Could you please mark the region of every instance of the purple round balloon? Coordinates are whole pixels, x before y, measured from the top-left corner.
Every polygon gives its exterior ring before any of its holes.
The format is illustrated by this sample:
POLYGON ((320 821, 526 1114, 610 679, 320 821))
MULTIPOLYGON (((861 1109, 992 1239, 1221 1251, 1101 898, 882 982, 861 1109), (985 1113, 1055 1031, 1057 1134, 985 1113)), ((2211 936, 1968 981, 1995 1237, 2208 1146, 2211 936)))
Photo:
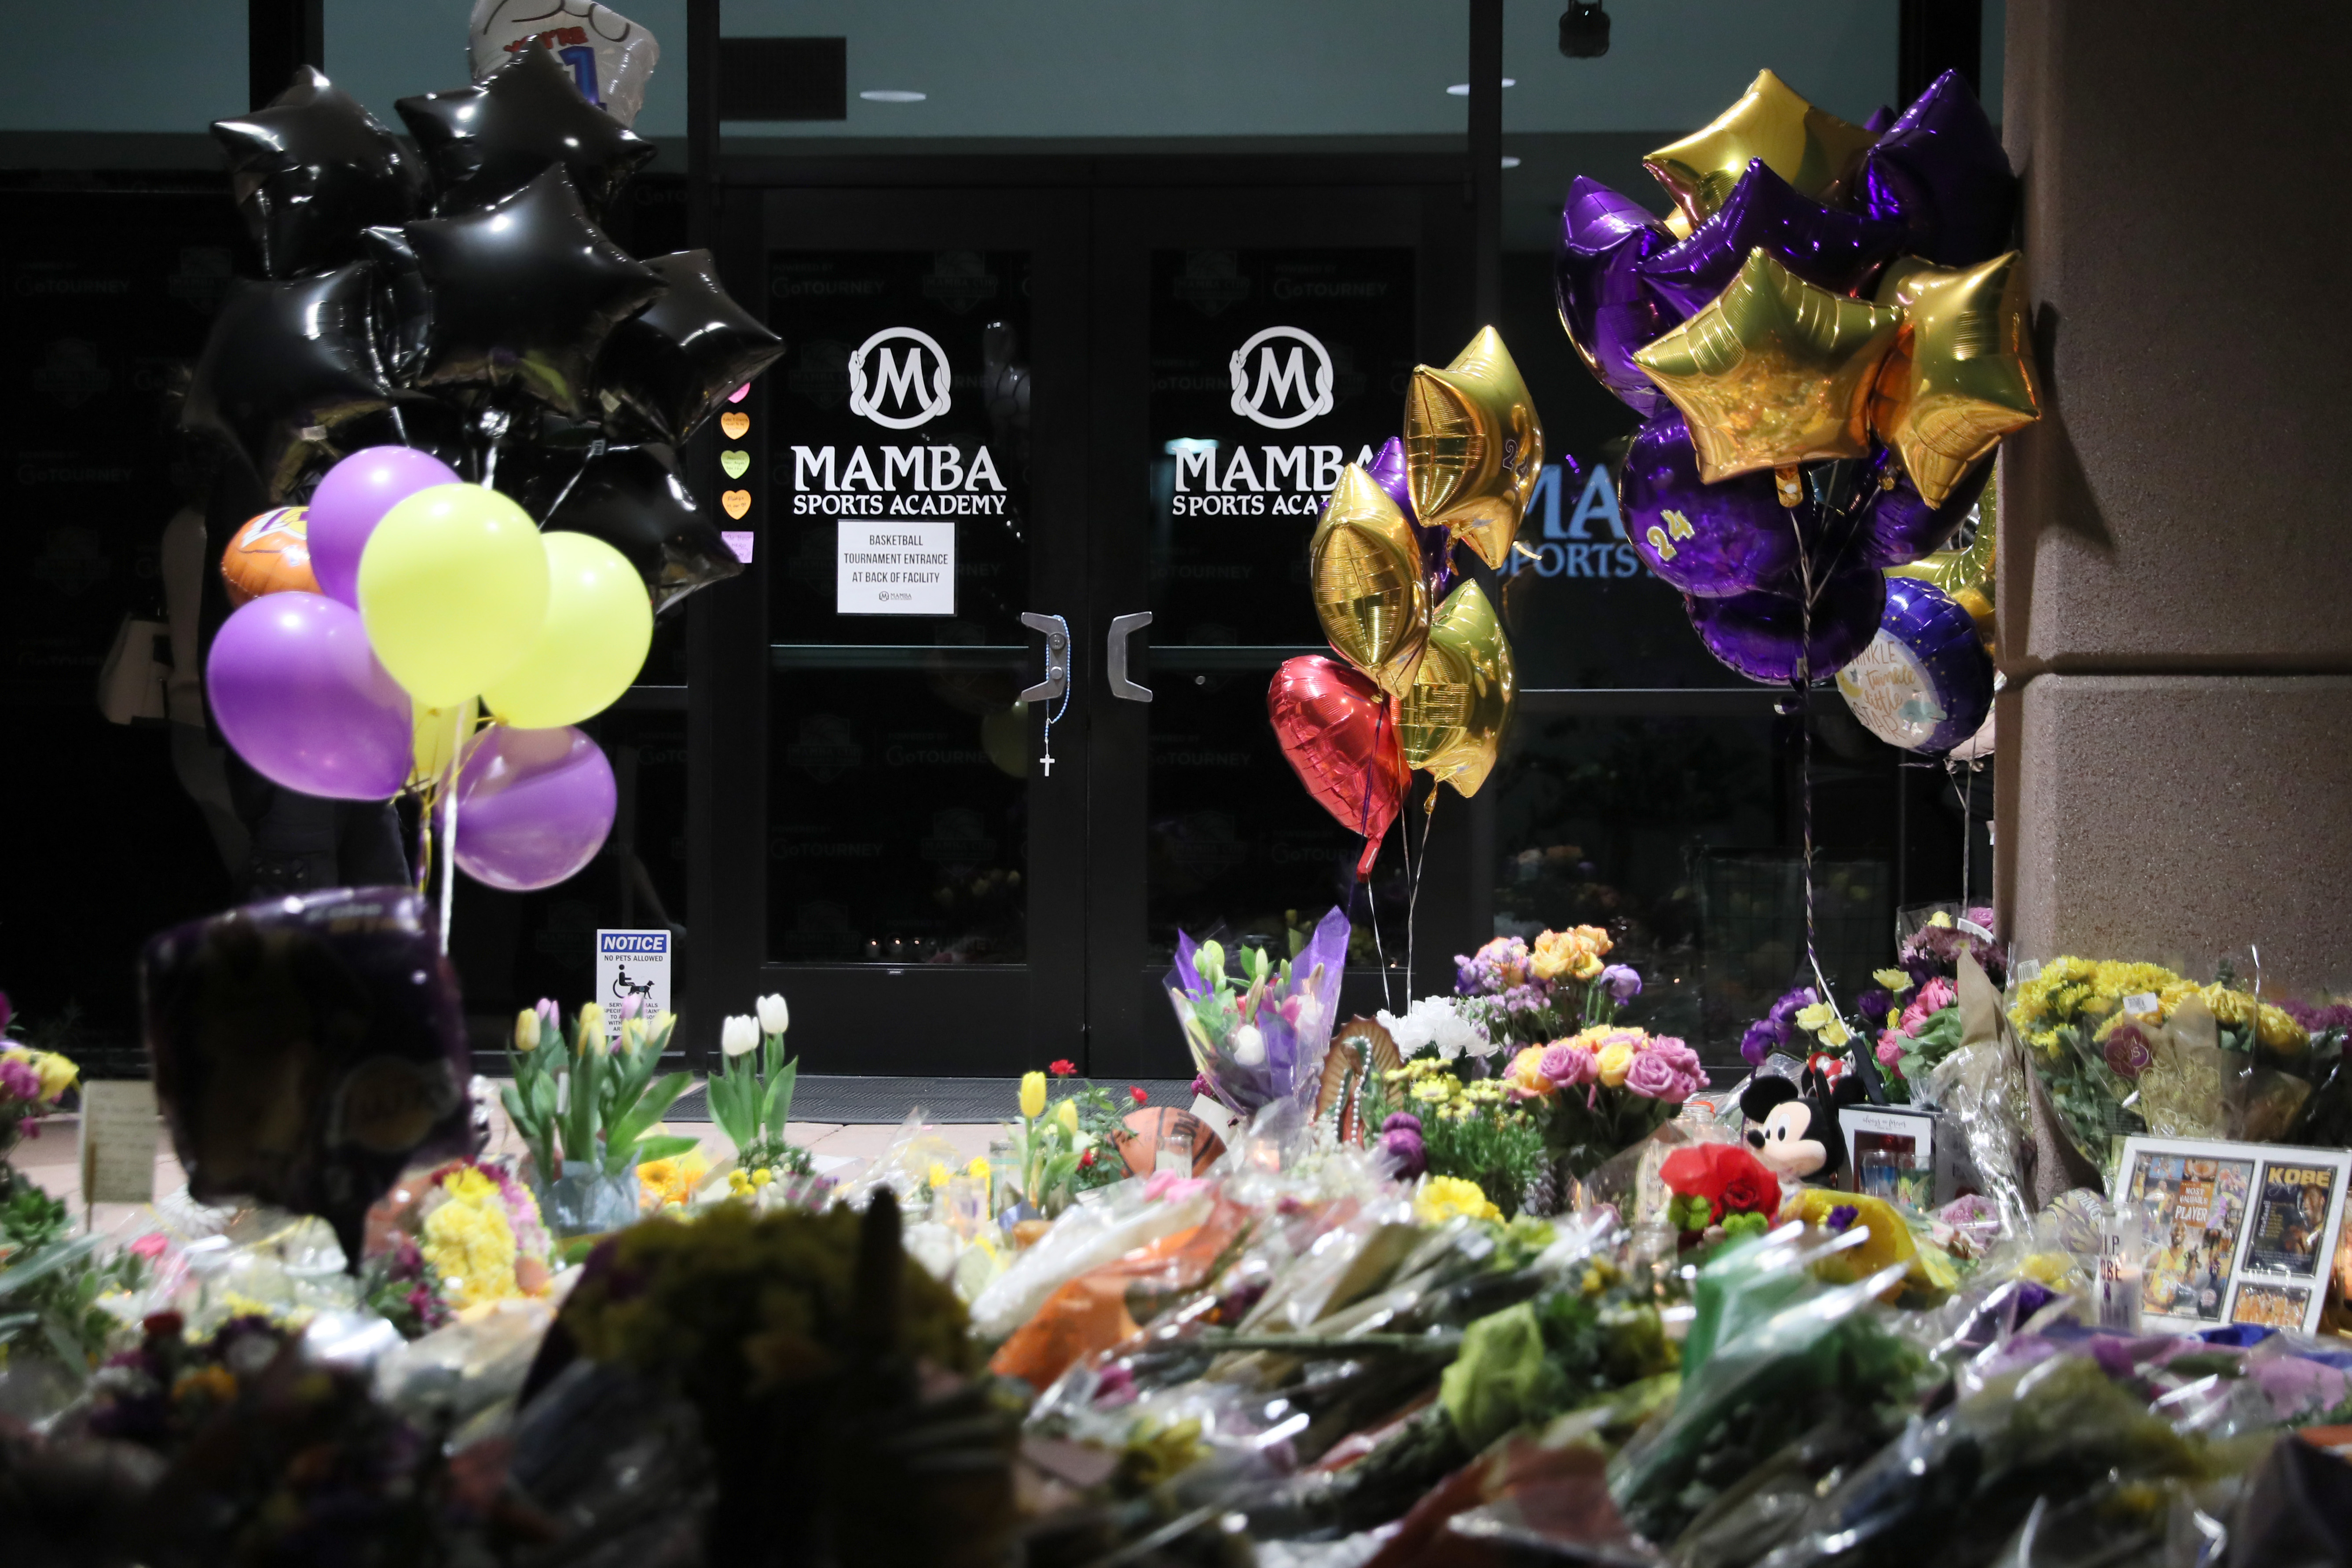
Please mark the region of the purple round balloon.
POLYGON ((256 598, 234 612, 218 630, 205 664, 206 688, 213 715, 229 743, 253 769, 284 787, 312 795, 355 800, 388 800, 404 787, 413 764, 413 734, 410 699, 374 657, 358 611, 320 595, 288 590, 256 598))
POLYGON ((1797 679, 1802 652, 1810 649, 1805 673, 1815 682, 1831 676, 1867 647, 1877 632, 1885 600, 1886 578, 1875 568, 1840 574, 1820 588, 1811 616, 1810 639, 1805 635, 1804 605, 1793 581, 1778 579, 1772 588, 1718 598, 1686 597, 1686 610, 1704 645, 1721 663, 1750 679, 1769 684, 1787 684, 1797 679))
POLYGON ((1642 427, 1629 451, 1619 496, 1633 549, 1654 574, 1686 594, 1717 598, 1751 590, 1789 572, 1797 563, 1799 543, 1790 511, 1780 505, 1771 473, 1743 474, 1711 485, 1699 477, 1696 455, 1682 415, 1671 408, 1642 427))
POLYGON ((313 573, 324 595, 355 609, 357 572, 365 543, 383 516, 394 504, 423 489, 461 481, 456 472, 429 453, 405 447, 387 446, 362 449, 338 462, 319 482, 308 505, 309 542, 313 573))
POLYGON ((1866 678, 1846 696, 1860 721, 1890 745, 1938 756, 1975 735, 1990 711, 1995 668, 1968 612, 1935 585, 1908 578, 1886 578, 1885 604, 1875 637, 1846 672, 1866 678))
POLYGON ((1555 255, 1555 295, 1563 328, 1592 373, 1613 394, 1646 418, 1669 406, 1663 394, 1633 360, 1633 353, 1680 322, 1683 317, 1645 289, 1634 269, 1641 260, 1675 245, 1673 234, 1645 208, 1600 183, 1580 175, 1572 183, 1563 209, 1559 244, 1555 255))
POLYGON ((1457 578, 1453 561, 1453 542, 1448 530, 1443 526, 1423 526, 1418 522, 1411 496, 1404 450, 1401 437, 1391 437, 1382 445, 1368 472, 1413 523, 1433 607, 1449 592, 1457 578))
POLYGON ((1835 210, 1802 195, 1759 160, 1753 160, 1724 204, 1684 241, 1635 263, 1634 271, 1661 301, 1685 316, 1697 313, 1725 290, 1754 251, 1759 249, 1803 280, 1836 293, 1850 293, 1861 286, 1895 253, 1905 230, 1897 221, 1835 210))
POLYGON ((586 866, 605 842, 616 812, 616 785, 609 762, 595 742, 577 729, 520 730, 494 726, 472 743, 459 773, 455 856, 457 866, 477 880, 508 891, 531 891, 564 881, 586 866))
POLYGON ((2010 249, 2018 184, 1999 138, 1963 77, 1948 69, 1912 103, 1864 157, 1856 205, 1873 217, 1898 221, 1904 227, 1903 249, 1943 267, 1975 265, 2010 249))
POLYGON ((1944 547, 1979 500, 1993 470, 1990 456, 1966 473, 1941 507, 1928 508, 1909 478, 1896 467, 1895 487, 1881 491, 1864 521, 1856 552, 1857 561, 1873 566, 1888 567, 1907 564, 1944 547))

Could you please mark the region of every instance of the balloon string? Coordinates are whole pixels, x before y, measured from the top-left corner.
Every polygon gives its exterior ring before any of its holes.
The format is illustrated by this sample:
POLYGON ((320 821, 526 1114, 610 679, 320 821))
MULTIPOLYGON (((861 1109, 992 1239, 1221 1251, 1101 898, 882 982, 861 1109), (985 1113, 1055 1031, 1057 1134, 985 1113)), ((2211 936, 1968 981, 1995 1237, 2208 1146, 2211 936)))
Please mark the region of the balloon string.
POLYGON ((1429 850, 1429 835, 1433 823, 1433 815, 1440 782, 1433 775, 1424 809, 1424 826, 1420 855, 1416 858, 1410 853, 1411 836, 1409 818, 1402 824, 1402 837, 1407 847, 1409 882, 1407 928, 1407 984, 1410 990, 1413 972, 1418 893, 1429 850))
POLYGON ((1960 764, 1948 756, 1946 766, 1958 793, 1961 795, 1963 808, 1963 837, 1962 876, 1959 902, 1964 913, 1969 908, 1972 894, 1971 860, 1973 836, 1972 803, 1973 766, 1969 767, 1963 784, 1960 764))
POLYGON ((457 779, 466 739, 467 704, 462 700, 457 704, 453 731, 453 750, 446 782, 446 799, 441 863, 440 928, 441 948, 445 957, 448 952, 454 892, 455 848, 458 810, 457 779))
POLYGON ((604 454, 606 448, 605 441, 600 437, 591 442, 583 460, 546 510, 541 521, 542 529, 551 520, 584 473, 590 464, 604 454))
POLYGON ((1822 1001, 1828 1001, 1826 983, 1822 981, 1817 954, 1810 699, 1811 626, 1813 589, 1810 560, 1803 546, 1802 531, 1792 507, 1789 515, 1798 537, 1798 562, 1803 595, 1801 604, 1801 638, 1797 668, 1797 715, 1800 724, 1800 795, 1806 957, 1809 967, 1823 988, 1822 1001))

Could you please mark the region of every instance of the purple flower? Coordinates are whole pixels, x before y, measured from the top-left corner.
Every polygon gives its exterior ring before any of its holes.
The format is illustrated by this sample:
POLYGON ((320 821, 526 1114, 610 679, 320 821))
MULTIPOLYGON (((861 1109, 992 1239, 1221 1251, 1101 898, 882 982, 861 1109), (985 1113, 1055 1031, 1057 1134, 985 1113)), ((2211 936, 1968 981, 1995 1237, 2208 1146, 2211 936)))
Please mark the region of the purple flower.
POLYGON ((2280 1007, 2308 1033, 2315 1036, 2339 1030, 2352 1029, 2352 1004, 2337 1003, 2323 1005, 2294 1000, 2285 1000, 2279 1004, 2280 1007))
POLYGON ((0 992, 0 1032, 4 1032, 13 1020, 13 1004, 5 992, 0 992))
POLYGON ((1768 1020, 1759 1019, 1749 1025, 1743 1036, 1740 1048, 1743 1058, 1752 1066, 1760 1066, 1775 1047, 1781 1043, 1779 1034, 1768 1020))
POLYGON ((1423 1131, 1424 1126, 1419 1117, 1410 1112, 1399 1111, 1391 1113, 1383 1121, 1381 1130, 1384 1133, 1402 1130, 1411 1131, 1417 1135, 1423 1131))
POLYGON ((1857 1206, 1841 1205, 1832 1208, 1827 1215, 1825 1223, 1828 1229, 1842 1233, 1853 1226, 1860 1215, 1857 1206))
POLYGON ((0 1060, 0 1089, 14 1099, 28 1102, 37 1102, 41 1097, 41 1085, 38 1074, 23 1062, 13 1059, 0 1060))
POLYGON ((1630 1001, 1641 993, 1642 982, 1638 973, 1628 965, 1612 964, 1605 967, 1598 977, 1597 984, 1608 992, 1615 1002, 1622 1005, 1630 1001))
POLYGON ((1774 1003, 1764 1017, 1750 1025, 1743 1037, 1741 1047, 1743 1058, 1752 1065, 1760 1065, 1774 1050, 1787 1047, 1791 1041, 1795 1013, 1819 1001, 1816 992, 1811 987, 1801 987, 1786 993, 1774 1003))
POLYGON ((1380 1142, 1381 1150, 1394 1164, 1398 1179, 1408 1180, 1419 1177, 1427 1170, 1426 1148, 1419 1132, 1409 1129, 1398 1128, 1382 1133, 1380 1142))
POLYGON ((1892 1010, 1894 1005, 1892 994, 1884 989, 1874 987, 1861 993, 1855 1002, 1855 1008, 1864 1022, 1873 1027, 1883 1026, 1887 1014, 1892 1010))

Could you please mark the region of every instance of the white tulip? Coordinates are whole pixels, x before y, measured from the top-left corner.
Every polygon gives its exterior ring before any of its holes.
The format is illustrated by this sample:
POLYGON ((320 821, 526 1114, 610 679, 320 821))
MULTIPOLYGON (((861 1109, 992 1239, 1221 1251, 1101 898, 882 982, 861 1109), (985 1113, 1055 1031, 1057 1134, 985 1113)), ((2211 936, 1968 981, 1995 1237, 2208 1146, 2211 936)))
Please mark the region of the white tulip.
POLYGON ((789 1021, 789 1009, 785 998, 778 993, 758 998, 756 1008, 760 1026, 762 1032, 769 1035, 782 1035, 787 1031, 789 1021))
POLYGON ((739 1058, 755 1049, 761 1044, 758 1024, 750 1016, 730 1016, 723 1020, 720 1045, 724 1055, 730 1058, 739 1058))
POLYGON ((1265 1047, 1261 1031, 1255 1025, 1244 1025, 1234 1033, 1231 1043, 1231 1055, 1236 1065, 1245 1068, 1262 1066, 1265 1058, 1265 1047))

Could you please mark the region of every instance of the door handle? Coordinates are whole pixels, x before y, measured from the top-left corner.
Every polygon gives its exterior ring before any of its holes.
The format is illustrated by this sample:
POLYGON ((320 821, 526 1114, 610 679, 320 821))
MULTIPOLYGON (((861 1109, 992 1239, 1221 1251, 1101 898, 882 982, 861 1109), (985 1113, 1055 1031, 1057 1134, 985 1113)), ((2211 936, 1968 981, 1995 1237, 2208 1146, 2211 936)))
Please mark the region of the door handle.
POLYGON ((1020 698, 1026 704, 1063 698, 1067 689, 1070 656, 1069 637, 1062 617, 1035 612, 1024 612, 1020 618, 1024 625, 1045 637, 1045 679, 1021 691, 1020 698))
POLYGON ((1148 703, 1152 700, 1153 691, 1127 678, 1130 635, 1150 624, 1154 613, 1146 611, 1115 616, 1109 624, 1107 651, 1107 671, 1110 690, 1115 697, 1129 700, 1148 703))

